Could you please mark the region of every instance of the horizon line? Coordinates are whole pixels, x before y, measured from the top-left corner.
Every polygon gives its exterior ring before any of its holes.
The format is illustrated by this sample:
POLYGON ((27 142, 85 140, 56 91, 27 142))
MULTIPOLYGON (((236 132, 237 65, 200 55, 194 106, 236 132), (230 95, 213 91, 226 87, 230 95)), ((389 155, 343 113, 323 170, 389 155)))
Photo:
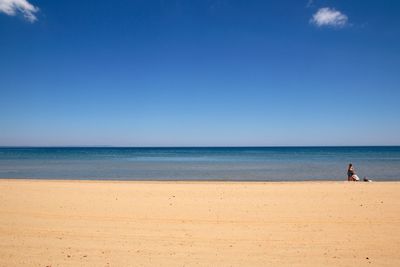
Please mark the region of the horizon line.
POLYGON ((65 145, 55 146, 51 145, 47 146, 47 145, 42 146, 30 145, 20 145, 4 146, 0 145, 0 148, 283 148, 288 147, 286 148, 295 147, 400 147, 400 145, 262 145, 258 146, 254 145, 246 146, 228 146, 230 145, 222 146, 124 146, 102 145, 65 145))

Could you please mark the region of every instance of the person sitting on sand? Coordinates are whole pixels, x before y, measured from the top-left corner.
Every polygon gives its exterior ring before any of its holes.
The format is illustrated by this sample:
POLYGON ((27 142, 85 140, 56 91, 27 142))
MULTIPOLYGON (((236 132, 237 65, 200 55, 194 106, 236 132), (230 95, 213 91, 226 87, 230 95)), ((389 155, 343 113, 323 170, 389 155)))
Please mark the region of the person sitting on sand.
POLYGON ((348 167, 347 173, 348 179, 348 181, 358 181, 360 180, 358 176, 356 175, 353 165, 350 163, 348 167))

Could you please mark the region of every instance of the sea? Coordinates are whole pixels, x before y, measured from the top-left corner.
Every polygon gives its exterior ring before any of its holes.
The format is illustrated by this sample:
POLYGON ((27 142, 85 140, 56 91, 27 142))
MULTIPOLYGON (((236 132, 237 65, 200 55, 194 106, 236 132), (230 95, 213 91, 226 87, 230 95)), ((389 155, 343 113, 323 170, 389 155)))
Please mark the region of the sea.
POLYGON ((43 179, 100 180, 152 180, 159 181, 163 180, 192 181, 196 180, 215 181, 318 181, 323 180, 342 181, 347 179, 347 167, 349 163, 353 164, 357 173, 360 178, 367 177, 376 181, 400 181, 400 146, 371 146, 345 147, 340 147, 150 147, 145 148, 141 147, 0 147, 0 178, 43 179))

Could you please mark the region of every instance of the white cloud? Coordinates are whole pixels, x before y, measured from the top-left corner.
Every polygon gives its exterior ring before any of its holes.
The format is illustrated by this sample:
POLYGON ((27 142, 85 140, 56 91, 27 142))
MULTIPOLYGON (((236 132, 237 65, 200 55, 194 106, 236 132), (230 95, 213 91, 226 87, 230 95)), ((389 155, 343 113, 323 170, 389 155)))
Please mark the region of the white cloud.
POLYGON ((344 14, 339 11, 334 9, 335 8, 324 7, 326 8, 320 8, 313 16, 310 21, 312 23, 319 27, 323 26, 342 27, 346 26, 346 25, 348 21, 348 17, 344 14))
POLYGON ((18 13, 22 13, 22 14, 28 21, 33 22, 37 20, 35 13, 39 11, 39 8, 36 7, 31 4, 26 0, 0 0, 0 12, 2 12, 6 14, 11 16, 15 16, 18 13))

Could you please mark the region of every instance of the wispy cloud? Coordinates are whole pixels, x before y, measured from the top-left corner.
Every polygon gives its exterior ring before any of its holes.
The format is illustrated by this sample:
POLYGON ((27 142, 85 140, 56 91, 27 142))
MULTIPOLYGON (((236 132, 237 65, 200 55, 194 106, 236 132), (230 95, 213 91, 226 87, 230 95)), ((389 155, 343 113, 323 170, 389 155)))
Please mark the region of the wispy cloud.
POLYGON ((25 18, 26 19, 31 22, 35 22, 38 18, 34 14, 39 11, 39 8, 38 8, 31 4, 26 0, 0 0, 0 12, 2 12, 6 14, 11 16, 15 16, 17 13, 21 13, 25 18))
POLYGON ((320 8, 313 16, 310 21, 313 24, 319 27, 325 26, 338 27, 343 27, 347 25, 348 21, 348 17, 344 14, 334 8, 324 7, 325 8, 320 8))

